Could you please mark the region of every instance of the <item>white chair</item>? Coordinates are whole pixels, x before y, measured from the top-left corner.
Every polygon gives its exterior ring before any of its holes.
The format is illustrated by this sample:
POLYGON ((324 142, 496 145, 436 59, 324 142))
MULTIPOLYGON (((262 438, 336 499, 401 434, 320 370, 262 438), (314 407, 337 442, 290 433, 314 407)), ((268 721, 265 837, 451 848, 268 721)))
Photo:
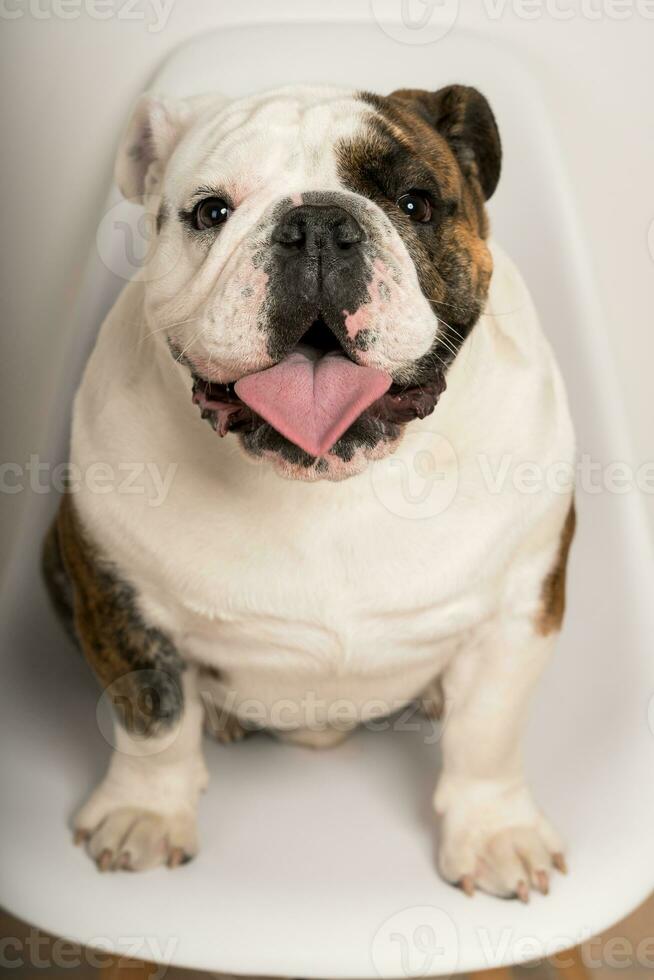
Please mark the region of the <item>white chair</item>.
MULTIPOLYGON (((3 632, 2 717, 7 734, 2 753, 1 901, 16 915, 52 933, 149 961, 238 974, 346 978, 415 976, 501 968, 576 945, 629 913, 652 889, 654 862, 654 738, 653 577, 646 528, 635 494, 591 493, 581 487, 578 496, 579 527, 570 569, 569 611, 558 653, 537 694, 527 740, 528 771, 537 796, 568 841, 569 876, 555 876, 550 897, 534 896, 528 906, 477 895, 472 899, 442 882, 434 870, 434 834, 430 800, 439 765, 438 746, 425 737, 432 729, 358 733, 338 748, 322 753, 281 745, 262 735, 230 747, 205 746, 212 777, 200 809, 202 848, 199 859, 175 871, 102 875, 71 841, 70 815, 103 772, 110 750, 95 719, 99 693, 87 667, 71 649, 47 605, 37 566, 41 536, 56 506, 56 494, 33 494, 5 590, 0 625, 3 632)), ((232 95, 299 80, 340 81, 380 92, 407 85, 434 88, 452 80, 476 85, 487 94, 497 114, 504 145, 503 177, 491 207, 494 233, 525 273, 567 379, 581 452, 602 463, 627 458, 618 395, 572 196, 547 115, 525 65, 489 48, 483 38, 457 33, 433 47, 401 44, 372 21, 358 24, 251 26, 199 37, 177 51, 156 76, 153 89, 183 95, 215 88, 232 95)), ((45 459, 65 460, 70 399, 100 322, 134 262, 121 220, 135 220, 129 205, 119 204, 102 226, 78 302, 72 347, 52 405, 53 429, 45 459)))

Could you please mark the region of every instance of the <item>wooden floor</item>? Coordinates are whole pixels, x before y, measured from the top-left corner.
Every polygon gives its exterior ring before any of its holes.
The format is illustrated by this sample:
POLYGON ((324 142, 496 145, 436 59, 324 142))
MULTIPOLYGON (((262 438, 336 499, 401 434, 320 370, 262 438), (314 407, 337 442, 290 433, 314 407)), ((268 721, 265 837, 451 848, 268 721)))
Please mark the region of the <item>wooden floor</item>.
MULTIPOLYGON (((103 972, 90 962, 83 949, 41 933, 0 910, 0 977, 15 980, 103 980, 103 972)), ((629 918, 594 941, 587 951, 594 966, 588 972, 592 980, 654 980, 654 895, 629 918)), ((554 980, 555 975, 548 963, 521 967, 513 971, 514 980, 554 980)), ((161 967, 151 974, 157 980, 207 980, 211 975, 172 968, 167 970, 161 967)), ((136 980, 137 973, 121 967, 114 975, 105 969, 104 976, 114 976, 119 980, 136 980)), ((505 980, 501 970, 495 980, 505 980)), ((138 973, 138 978, 145 980, 146 974, 138 973)))

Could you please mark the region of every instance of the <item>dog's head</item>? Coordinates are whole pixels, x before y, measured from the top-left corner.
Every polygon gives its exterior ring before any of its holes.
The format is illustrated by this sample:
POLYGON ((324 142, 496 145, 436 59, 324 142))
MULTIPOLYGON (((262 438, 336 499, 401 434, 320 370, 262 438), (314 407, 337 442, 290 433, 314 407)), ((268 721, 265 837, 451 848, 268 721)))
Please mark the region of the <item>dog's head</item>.
POLYGON ((210 95, 177 102, 145 96, 137 106, 119 151, 116 180, 127 197, 140 199, 150 211, 158 234, 145 274, 145 315, 154 338, 163 340, 188 377, 197 408, 220 435, 234 432, 249 455, 270 459, 283 474, 305 479, 342 478, 362 470, 368 461, 393 451, 406 423, 431 413, 445 385, 446 371, 483 309, 491 273, 485 204, 498 182, 501 153, 497 127, 486 99, 473 88, 453 85, 436 92, 400 90, 387 97, 325 88, 295 87, 231 102, 210 95))

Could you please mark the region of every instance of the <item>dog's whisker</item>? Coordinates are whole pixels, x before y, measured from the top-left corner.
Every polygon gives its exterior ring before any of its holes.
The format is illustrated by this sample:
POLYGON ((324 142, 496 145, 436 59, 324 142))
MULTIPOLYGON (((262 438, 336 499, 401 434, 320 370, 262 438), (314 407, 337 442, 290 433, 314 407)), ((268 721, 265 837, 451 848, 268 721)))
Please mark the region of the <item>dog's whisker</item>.
POLYGON ((466 340, 465 336, 452 325, 440 317, 439 318, 439 322, 441 323, 462 342, 466 340))
MULTIPOLYGON (((475 312, 475 307, 458 304, 450 303, 435 296, 426 295, 427 300, 439 307, 444 306, 452 309, 461 316, 469 316, 475 312)), ((504 311, 482 311, 478 317, 493 317, 510 316, 520 311, 521 307, 517 307, 504 311)))
POLYGON ((453 341, 447 336, 447 330, 439 334, 438 340, 454 353, 456 353, 458 349, 455 345, 453 341))
MULTIPOLYGON (((441 344, 455 356, 457 355, 458 351, 457 347, 454 344, 447 336, 447 331, 440 333, 437 339, 439 344, 441 344)), ((449 325, 445 324, 446 328, 449 325)))
POLYGON ((139 339, 139 343, 141 343, 147 339, 163 331, 174 329, 177 327, 182 326, 200 319, 197 315, 195 317, 191 317, 159 327, 145 334, 139 339))
POLYGON ((180 352, 175 359, 177 362, 181 362, 185 354, 189 349, 196 341, 203 330, 199 329, 195 334, 188 342, 180 352))
MULTIPOLYGON (((173 324, 167 324, 161 327, 155 329, 137 339, 136 345, 137 349, 147 340, 162 332, 174 329, 176 327, 184 325, 198 319, 196 316, 173 324)), ((170 338, 168 334, 166 334, 166 338, 170 343, 170 338)), ((193 338, 194 341, 197 338, 193 338)))

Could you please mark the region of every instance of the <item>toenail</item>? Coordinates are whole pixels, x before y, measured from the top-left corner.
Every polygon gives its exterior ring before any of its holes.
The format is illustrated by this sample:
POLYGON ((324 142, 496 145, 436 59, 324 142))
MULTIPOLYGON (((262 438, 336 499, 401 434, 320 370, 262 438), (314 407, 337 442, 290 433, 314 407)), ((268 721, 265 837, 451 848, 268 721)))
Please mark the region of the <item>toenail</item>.
POLYGON ((460 881, 460 886, 464 893, 469 897, 473 897, 475 893, 475 886, 474 879, 472 875, 464 875, 460 881))
POLYGON ((538 889, 543 895, 547 895, 549 892, 549 880, 547 872, 542 870, 535 873, 536 880, 538 889))
POLYGON ((560 853, 555 853, 552 857, 552 862, 555 868, 563 874, 567 874, 568 872, 567 864, 565 858, 563 854, 559 852, 560 853))
POLYGON ((112 851, 108 849, 104 849, 99 856, 97 862, 98 869, 103 872, 108 870, 111 866, 112 862, 112 851))
POLYGON ((174 847, 170 852, 167 863, 169 868, 175 868, 186 862, 188 859, 181 847, 174 847))

